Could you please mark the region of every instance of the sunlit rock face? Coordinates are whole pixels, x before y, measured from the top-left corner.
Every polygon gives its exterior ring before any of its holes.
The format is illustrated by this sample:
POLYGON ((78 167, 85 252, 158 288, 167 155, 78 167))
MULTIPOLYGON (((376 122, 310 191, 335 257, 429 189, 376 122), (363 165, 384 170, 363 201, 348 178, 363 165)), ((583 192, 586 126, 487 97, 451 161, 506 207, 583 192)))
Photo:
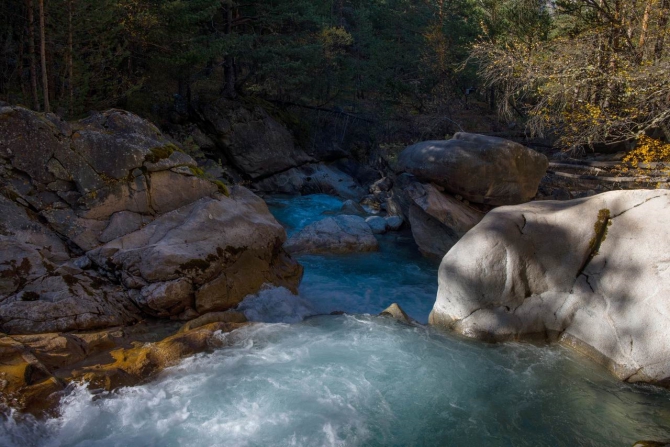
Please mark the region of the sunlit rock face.
POLYGON ((432 182, 444 187, 448 192, 459 195, 472 202, 496 206, 517 204, 529 201, 536 195, 539 184, 548 166, 548 161, 545 156, 520 144, 500 138, 459 132, 451 140, 422 142, 406 148, 399 157, 398 170, 413 174, 423 181, 432 182))
POLYGON ((670 227, 666 224, 670 218, 670 192, 661 190, 639 190, 610 192, 588 198, 563 202, 550 201, 498 208, 492 211, 451 249, 443 259, 439 271, 439 289, 430 320, 433 325, 446 327, 471 337, 492 340, 531 338, 558 340, 588 354, 609 367, 619 378, 630 381, 666 382, 670 376, 670 317, 667 311, 667 299, 670 294, 670 227))
POLYGON ((95 329, 134 323, 145 316, 191 319, 205 312, 225 310, 239 303, 248 294, 258 292, 265 282, 295 290, 302 274, 302 268, 281 249, 286 235, 260 198, 241 187, 228 191, 223 184, 208 180, 195 161, 148 121, 122 110, 109 110, 76 122, 65 122, 53 114, 39 114, 21 107, 0 106, 0 188, 0 332, 13 334, 95 329))

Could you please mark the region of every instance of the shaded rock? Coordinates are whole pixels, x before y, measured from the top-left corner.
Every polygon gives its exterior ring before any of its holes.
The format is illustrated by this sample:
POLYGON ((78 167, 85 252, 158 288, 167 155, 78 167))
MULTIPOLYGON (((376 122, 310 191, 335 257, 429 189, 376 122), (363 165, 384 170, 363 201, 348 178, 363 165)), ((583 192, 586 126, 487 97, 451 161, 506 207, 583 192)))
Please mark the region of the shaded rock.
POLYGON ((404 222, 403 218, 399 216, 389 216, 385 218, 386 222, 386 225, 389 231, 396 231, 400 230, 404 222))
POLYGON ((637 190, 609 192, 588 198, 562 202, 548 201, 495 209, 457 243, 445 256, 439 270, 439 291, 430 319, 431 324, 450 328, 467 336, 491 340, 535 338, 560 341, 605 365, 620 379, 632 382, 668 383, 670 376, 670 324, 665 297, 670 293, 668 253, 670 206, 670 192, 637 190))
POLYGON ((175 280, 151 284, 143 288, 140 293, 135 295, 135 303, 147 314, 159 317, 168 317, 181 314, 186 310, 194 307, 194 291, 193 286, 190 280, 185 278, 180 278, 175 280))
POLYGON ((380 316, 387 316, 406 324, 411 324, 412 320, 397 303, 392 303, 390 306, 380 313, 380 316))
POLYGON ((421 208, 414 204, 411 204, 409 212, 409 219, 410 226, 414 240, 418 247, 420 252, 425 256, 435 258, 441 258, 455 245, 459 238, 455 231, 445 226, 435 218, 424 212, 421 208))
POLYGON ((453 231, 459 238, 464 235, 482 219, 484 215, 476 209, 469 207, 455 198, 441 192, 434 185, 428 184, 423 185, 417 184, 413 184, 405 190, 415 204, 425 212, 453 231))
POLYGON ((383 192, 389 192, 393 186, 393 181, 387 177, 383 177, 372 184, 369 189, 370 193, 375 194, 379 194, 383 192))
POLYGON ((254 187, 263 192, 287 194, 291 195, 323 193, 340 196, 344 198, 357 199, 364 195, 363 189, 348 175, 330 166, 321 164, 309 164, 298 168, 294 168, 255 183, 254 187))
POLYGON ((0 331, 9 334, 20 334, 75 330, 88 330, 134 323, 139 319, 139 313, 128 297, 123 288, 112 284, 92 271, 83 272, 54 272, 54 266, 42 261, 38 251, 40 247, 14 241, 1 237, 0 244, 3 255, 12 258, 8 263, 0 261, 11 269, 18 278, 10 283, 0 282, 2 290, 0 297, 0 331))
POLYGON ((362 206, 353 200, 349 199, 344 202, 340 210, 341 214, 354 215, 365 216, 368 214, 362 206))
POLYGON ((372 216, 365 219, 365 222, 369 225, 371 229, 374 234, 382 234, 386 233, 387 229, 387 224, 385 219, 379 216, 372 216))
POLYGON ((209 196, 218 191, 217 186, 212 182, 193 176, 188 176, 175 173, 171 171, 162 171, 151 174, 149 179, 151 208, 158 214, 163 214, 194 202, 204 197, 209 196))
POLYGON ((148 224, 153 219, 150 217, 128 211, 121 211, 112 215, 110 220, 107 226, 98 237, 98 240, 103 243, 106 243, 118 238, 124 236, 140 229, 144 225, 148 224))
POLYGON ((373 195, 369 195, 360 200, 360 204, 365 207, 366 207, 375 213, 381 211, 382 207, 382 205, 380 201, 373 195))
POLYGON ((414 239, 422 253, 427 256, 440 257, 444 256, 462 236, 483 218, 483 214, 469 207, 452 197, 439 191, 434 185, 413 183, 406 187, 402 194, 409 203, 408 218, 414 239))
MULTIPOLYGON (((177 167, 197 167, 198 165, 194 159, 185 153, 175 150, 167 158, 159 159, 156 162, 146 161, 144 163, 145 168, 150 172, 162 171, 177 167)), ((149 157, 150 160, 154 158, 149 157)), ((158 156, 154 157, 158 159, 158 156)))
POLYGON ((378 171, 367 165, 351 159, 342 159, 333 163, 332 166, 356 180, 361 185, 368 185, 373 183, 381 177, 381 175, 378 171))
POLYGON ((301 150, 295 147, 293 137, 287 128, 272 117, 260 106, 244 106, 240 103, 222 99, 213 103, 209 103, 198 111, 217 147, 236 168, 253 178, 263 177, 295 167, 314 160, 301 150))
POLYGON ((72 146, 75 152, 80 155, 95 172, 108 178, 119 180, 127 177, 132 170, 143 166, 146 160, 156 162, 160 159, 169 157, 176 149, 173 143, 167 138, 151 123, 131 113, 120 110, 113 109, 105 112, 94 114, 90 117, 76 123, 76 129, 72 136, 72 146))
POLYGON ((529 201, 536 195, 540 181, 544 175, 548 166, 548 161, 544 155, 513 142, 499 138, 461 132, 454 135, 453 139, 445 141, 427 141, 406 148, 400 155, 398 165, 399 169, 415 175, 420 179, 438 184, 453 194, 459 194, 471 202, 494 205, 518 204, 529 201))
POLYGON ((191 130, 191 136, 194 142, 197 146, 203 150, 207 151, 211 151, 215 149, 216 143, 198 128, 197 127, 191 130))
POLYGON ((362 217, 358 216, 341 215, 327 218, 309 225, 289 239, 284 246, 287 251, 292 254, 319 253, 341 253, 377 251, 378 243, 370 227, 362 217))

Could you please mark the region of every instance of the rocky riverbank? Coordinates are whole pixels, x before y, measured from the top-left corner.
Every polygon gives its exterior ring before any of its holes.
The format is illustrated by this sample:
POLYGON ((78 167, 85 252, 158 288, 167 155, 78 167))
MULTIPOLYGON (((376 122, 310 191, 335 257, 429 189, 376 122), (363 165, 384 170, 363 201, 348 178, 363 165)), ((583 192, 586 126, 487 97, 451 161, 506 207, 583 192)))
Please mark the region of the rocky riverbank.
MULTIPOLYGON (((395 171, 381 176, 343 160, 319 159, 296 146, 289 131, 261 108, 226 110, 227 103, 217 103, 201 113, 199 128, 192 131, 198 150, 178 143, 145 120, 122 110, 110 110, 73 123, 15 106, 0 106, 0 249, 0 387, 3 405, 38 414, 52 410, 73 383, 88 382, 101 391, 141 383, 184 357, 225 345, 223 334, 250 323, 234 308, 269 284, 296 293, 304 270, 290 255, 375 252, 380 246, 380 235, 407 227, 423 255, 443 259, 439 275, 440 287, 430 324, 489 341, 532 338, 565 343, 603 363, 621 379, 666 385, 670 377, 662 296, 667 292, 664 219, 669 198, 664 191, 616 192, 573 201, 534 201, 549 163, 544 155, 504 139, 461 133, 446 141, 430 141, 408 147, 401 155, 395 171), (350 200, 290 236, 271 214, 264 201, 242 185, 226 186, 236 178, 260 193, 304 194, 324 191, 350 200), (200 150, 221 154, 226 161, 216 164, 200 150)), ((387 313, 410 321, 401 309, 391 308, 387 313)))
MULTIPOLYGON (((229 187, 203 173, 194 159, 147 121, 124 111, 112 110, 75 122, 64 122, 54 115, 34 113, 22 107, 0 107, 0 209, 3 216, 0 229, 0 330, 2 337, 0 378, 3 400, 27 409, 48 394, 83 376, 65 374, 60 370, 127 343, 126 328, 148 319, 165 319, 168 329, 172 321, 185 321, 234 308, 245 296, 258 292, 265 283, 296 290, 303 270, 284 250, 285 231, 270 214, 263 200, 241 186, 229 187)), ((169 346, 178 345, 178 355, 120 351, 116 358, 143 358, 141 367, 117 368, 139 380, 183 355, 206 348, 210 334, 230 326, 214 327, 206 334, 180 335, 176 341, 156 345, 157 352, 174 352, 169 346)))

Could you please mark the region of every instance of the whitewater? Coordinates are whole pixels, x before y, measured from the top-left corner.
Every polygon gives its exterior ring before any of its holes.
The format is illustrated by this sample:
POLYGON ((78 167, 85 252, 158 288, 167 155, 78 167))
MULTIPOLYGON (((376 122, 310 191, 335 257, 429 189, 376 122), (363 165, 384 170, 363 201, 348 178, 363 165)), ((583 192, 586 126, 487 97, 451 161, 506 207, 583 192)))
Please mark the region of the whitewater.
MULTIPOLYGON (((517 343, 489 344, 463 339, 425 326, 437 290, 437 263, 420 257, 408 233, 392 233, 380 237, 380 252, 337 256, 300 256, 297 260, 306 267, 299 297, 282 288, 269 288, 247 298, 239 307, 256 324, 219 336, 225 347, 186 359, 144 385, 100 393, 85 386, 75 387, 62 399, 59 416, 40 421, 17 415, 4 415, 0 429, 0 446, 521 446, 629 446, 638 439, 670 439, 670 392, 656 387, 618 382, 603 368, 559 346, 538 346, 517 343), (418 323, 409 325, 376 315, 395 301, 418 323)), ((268 199, 271 210, 290 234, 310 223, 338 211, 342 201, 327 195, 268 199)))

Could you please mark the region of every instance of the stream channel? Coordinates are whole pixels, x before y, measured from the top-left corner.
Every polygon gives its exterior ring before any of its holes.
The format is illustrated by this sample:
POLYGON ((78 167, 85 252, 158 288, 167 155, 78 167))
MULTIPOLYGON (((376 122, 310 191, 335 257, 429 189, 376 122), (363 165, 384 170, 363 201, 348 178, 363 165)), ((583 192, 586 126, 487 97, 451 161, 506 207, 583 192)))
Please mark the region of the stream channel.
MULTIPOLYGON (((63 399, 60 416, 45 421, 5 419, 0 426, 0 446, 505 446, 630 446, 638 439, 670 440, 670 392, 656 387, 620 383, 604 369, 560 346, 542 347, 519 343, 491 344, 466 340, 420 325, 410 326, 376 315, 395 301, 419 323, 426 323, 437 289, 437 263, 420 256, 408 231, 380 236, 380 252, 365 254, 297 257, 306 269, 298 298, 283 289, 269 289, 246 299, 240 307, 251 320, 264 322, 224 335, 232 346, 192 357, 165 371, 150 384, 121 389, 99 399, 82 386, 63 399), (345 315, 327 315, 340 310, 345 315)), ((310 223, 339 210, 342 201, 324 194, 298 197, 267 199, 271 210, 290 234, 310 223)))

